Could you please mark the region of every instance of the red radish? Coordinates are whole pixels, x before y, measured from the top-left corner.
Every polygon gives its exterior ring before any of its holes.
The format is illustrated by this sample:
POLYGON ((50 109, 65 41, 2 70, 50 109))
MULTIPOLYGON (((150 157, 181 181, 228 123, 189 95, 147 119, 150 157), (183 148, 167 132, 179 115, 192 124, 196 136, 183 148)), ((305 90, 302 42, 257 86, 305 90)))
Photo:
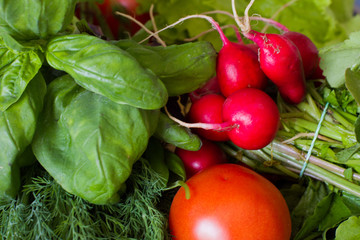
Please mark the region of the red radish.
POLYGON ((250 45, 245 45, 242 40, 237 30, 236 33, 238 41, 237 43, 229 41, 221 30, 218 30, 221 38, 223 42, 223 46, 219 52, 217 59, 216 72, 222 94, 227 97, 234 92, 242 88, 251 87, 260 89, 264 89, 267 83, 267 79, 260 67, 257 55, 257 49, 253 47, 256 44, 250 45))
MULTIPOLYGON (((204 96, 192 104, 188 114, 189 121, 195 123, 222 123, 222 107, 225 99, 222 95, 216 94, 209 94, 204 96)), ((228 136, 226 131, 221 131, 207 130, 199 128, 194 130, 197 133, 201 136, 207 139, 215 141, 225 141, 229 140, 228 136)))
POLYGON ((314 72, 310 77, 309 79, 325 79, 325 76, 323 75, 323 71, 320 66, 320 60, 322 59, 319 59, 319 63, 316 68, 314 72))
POLYGON ((262 33, 252 30, 250 30, 245 36, 256 43, 259 47, 259 56, 260 66, 266 75, 277 87, 283 99, 287 102, 293 104, 299 104, 305 97, 306 92, 305 79, 303 65, 300 53, 297 47, 291 40, 284 36, 279 34, 272 34, 262 33))
POLYGON ((237 43, 233 43, 229 41, 224 41, 224 45, 218 54, 216 70, 219 83, 221 91, 224 96, 228 96, 234 92, 238 90, 243 88, 250 87, 262 89, 266 87, 267 79, 260 67, 257 55, 253 50, 246 45, 237 43))
POLYGON ((242 148, 252 150, 263 148, 271 142, 275 137, 280 125, 280 115, 276 104, 272 98, 263 91, 255 88, 243 88, 230 95, 225 101, 222 108, 222 123, 185 123, 169 115, 169 117, 181 125, 190 128, 198 128, 212 130, 225 131, 232 142, 236 145, 242 148))
POLYGON ((244 88, 246 89, 241 89, 229 96, 224 103, 223 108, 223 122, 231 122, 237 125, 237 127, 233 128, 228 131, 228 136, 233 143, 241 148, 254 150, 262 148, 269 144, 275 137, 280 124, 280 115, 276 103, 264 92, 258 89, 250 88, 244 88))
POLYGON ((227 157, 223 150, 219 146, 213 142, 205 139, 200 139, 202 140, 202 144, 201 148, 197 151, 190 151, 179 148, 176 149, 175 152, 181 159, 183 161, 186 172, 187 179, 191 177, 197 173, 209 167, 217 164, 226 163, 227 161, 227 157))
POLYGON ((258 54, 259 46, 254 43, 250 43, 252 44, 247 44, 247 46, 257 54, 258 54))
POLYGON ((309 38, 305 35, 301 33, 292 31, 288 31, 288 32, 283 33, 283 35, 290 39, 297 47, 299 50, 302 59, 304 70, 305 77, 308 79, 315 71, 319 63, 319 53, 317 48, 310 38, 309 38))
POLYGON ((242 44, 231 42, 225 35, 218 23, 211 17, 204 15, 189 15, 152 34, 140 42, 140 43, 159 33, 180 23, 187 19, 194 18, 203 18, 210 22, 218 32, 223 43, 222 47, 218 54, 217 65, 217 76, 222 93, 226 96, 239 89, 246 87, 265 88, 267 81, 265 74, 261 71, 259 62, 257 60, 257 55, 250 49, 246 46, 242 44))
POLYGON ((205 95, 212 94, 221 94, 221 93, 217 77, 215 76, 207 81, 205 85, 190 93, 189 94, 190 99, 193 104, 195 102, 205 95))

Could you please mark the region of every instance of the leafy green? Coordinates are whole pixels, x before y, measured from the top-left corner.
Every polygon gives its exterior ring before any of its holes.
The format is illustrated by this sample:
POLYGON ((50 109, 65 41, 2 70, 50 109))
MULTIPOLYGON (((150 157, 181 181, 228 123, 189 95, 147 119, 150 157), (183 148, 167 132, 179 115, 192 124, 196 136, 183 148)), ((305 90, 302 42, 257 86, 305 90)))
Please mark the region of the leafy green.
POLYGON ((201 145, 201 141, 199 137, 191 132, 189 129, 181 126, 172 120, 164 113, 160 113, 158 125, 154 134, 154 138, 155 137, 167 143, 173 144, 174 146, 188 150, 193 151, 200 149, 201 145))
POLYGON ((133 172, 126 183, 128 191, 117 204, 97 205, 92 204, 81 198, 68 193, 40 166, 36 164, 30 168, 23 176, 25 186, 19 197, 11 200, 1 199, 0 210, 0 235, 6 239, 55 239, 74 240, 97 239, 142 239, 146 240, 161 239, 168 239, 166 214, 159 209, 158 205, 164 189, 158 175, 150 166, 146 160, 141 159, 134 164, 133 172))
POLYGON ((170 96, 176 96, 191 92, 197 89, 212 77, 213 77, 215 73, 216 57, 217 55, 215 50, 212 45, 208 42, 201 41, 192 43, 186 43, 178 45, 174 44, 166 47, 160 46, 155 47, 131 43, 125 40, 121 40, 115 44, 130 53, 145 68, 147 68, 154 72, 164 83, 170 96))
POLYGON ((46 90, 45 80, 43 78, 41 74, 37 74, 29 83, 19 100, 4 111, 0 111, 0 146, 4 150, 0 152, 0 197, 7 195, 11 197, 15 197, 20 187, 20 167, 22 166, 29 165, 28 158, 20 159, 25 150, 32 142, 35 131, 38 118, 43 106, 43 102, 46 90))
POLYGON ((155 130, 158 118, 158 111, 141 110, 127 105, 115 103, 101 95, 90 92, 78 86, 68 74, 55 80, 49 84, 44 110, 39 121, 39 125, 32 145, 34 153, 38 160, 51 175, 64 189, 93 203, 100 204, 119 202, 119 191, 124 191, 124 183, 129 176, 134 162, 138 160, 147 147, 148 140, 155 130))
POLYGON ((360 238, 360 217, 352 216, 347 219, 347 220, 340 224, 336 231, 336 236, 335 240, 356 240, 360 238))
POLYGON ((5 110, 20 98, 29 82, 32 80, 37 73, 42 65, 42 55, 39 50, 41 48, 35 44, 22 45, 8 35, 0 32, 0 56, 1 60, 0 65, 0 110, 3 111, 5 110))
POLYGON ((64 71, 71 75, 79 85, 89 90, 102 95, 117 103, 122 103, 145 109, 158 109, 165 105, 168 97, 167 91, 164 85, 153 72, 143 68, 131 55, 121 49, 110 43, 97 37, 83 34, 73 34, 53 38, 48 44, 46 54, 46 58, 48 62, 53 68, 64 71))
POLYGON ((360 32, 358 31, 350 34, 349 38, 343 42, 330 46, 326 48, 320 49, 320 58, 321 56, 320 66, 323 70, 323 73, 326 77, 329 84, 332 88, 337 88, 343 86, 345 83, 345 74, 348 68, 360 63, 360 57, 359 59, 360 49, 360 32))
POLYGON ((164 183, 164 186, 166 186, 169 178, 169 170, 166 165, 165 162, 165 151, 163 147, 161 142, 155 138, 150 138, 147 148, 143 156, 150 164, 150 165, 153 169, 153 170, 157 172, 161 178, 160 180, 164 183))
POLYGON ((15 1, 11 0, 0 0, 0 32, 6 32, 19 40, 29 40, 41 38, 47 38, 54 35, 68 27, 72 20, 74 13, 77 0, 44 0, 40 1, 36 0, 19 0, 15 1))
POLYGON ((325 101, 330 103, 334 108, 341 108, 342 110, 352 114, 357 115, 356 114, 358 110, 358 105, 350 91, 346 88, 345 87, 341 87, 337 89, 332 89, 325 87, 323 91, 324 99, 325 101))
MULTIPOLYGON (((346 87, 351 95, 352 95, 356 102, 356 106, 359 107, 360 105, 360 74, 359 69, 349 69, 349 67, 346 71, 345 76, 345 83, 346 87)), ((360 66, 358 64, 357 68, 360 66)))
MULTIPOLYGON (((340 1, 320 0, 303 0, 296 1, 276 15, 274 19, 283 24, 293 31, 297 31, 309 36, 318 47, 322 47, 331 43, 338 42, 345 40, 348 34, 347 29, 355 17, 350 17, 348 13, 353 9, 352 0, 340 1)), ((207 11, 222 10, 232 13, 230 0, 209 0, 205 1, 197 0, 139 0, 139 3, 149 7, 149 2, 154 3, 155 12, 157 12, 156 22, 159 29, 176 21, 180 18, 192 14, 199 14, 207 11)), ((167 42, 173 42, 182 41, 186 38, 195 36, 212 28, 204 19, 192 19, 185 21, 180 25, 159 34, 167 42)), ((286 4, 288 4, 290 0, 256 0, 250 10, 249 15, 256 14, 266 18, 272 18, 275 13, 286 4)), ((212 42, 216 49, 220 48, 222 44, 217 33, 213 32, 201 37, 202 40, 206 40, 212 42)), ((234 20, 230 17, 219 14, 214 14, 213 17, 222 25, 235 24, 234 20)), ((245 8, 249 1, 236 1, 237 12, 239 16, 243 16, 245 8)), ((257 30, 261 30, 265 26, 262 22, 254 21, 252 27, 257 30)), ((225 32, 231 39, 236 39, 233 29, 226 29, 225 32)), ((138 33, 137 40, 147 34, 138 33)), ((354 22, 351 29, 360 29, 354 22)), ((271 29, 273 32, 278 30, 271 29)))
POLYGON ((360 150, 360 143, 358 143, 353 146, 349 148, 344 149, 336 153, 337 160, 342 163, 344 163, 348 161, 351 157, 354 154, 360 150))

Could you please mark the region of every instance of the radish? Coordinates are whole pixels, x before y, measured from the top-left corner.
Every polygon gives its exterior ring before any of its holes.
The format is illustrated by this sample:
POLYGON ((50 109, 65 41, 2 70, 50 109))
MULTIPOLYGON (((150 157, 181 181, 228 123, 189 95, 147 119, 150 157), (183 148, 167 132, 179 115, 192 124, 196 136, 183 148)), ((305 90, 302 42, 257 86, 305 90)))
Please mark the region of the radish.
POLYGON ((259 47, 259 59, 261 68, 269 79, 277 86, 281 96, 287 102, 291 104, 297 104, 304 100, 306 92, 304 69, 300 53, 297 47, 291 40, 284 36, 279 34, 270 34, 262 33, 252 30, 250 30, 245 36, 256 43, 259 47))
POLYGON ((221 93, 217 77, 215 76, 207 81, 206 84, 194 91, 189 93, 189 96, 192 103, 194 103, 205 95, 210 94, 221 94, 221 93))
POLYGON ((254 150, 262 148, 268 145, 275 137, 280 125, 280 114, 276 104, 273 99, 262 90, 254 88, 244 88, 235 92, 225 99, 222 109, 222 123, 185 123, 169 115, 171 119, 183 126, 190 128, 197 128, 211 130, 224 131, 232 142, 239 147, 250 150, 254 150))
MULTIPOLYGON (((225 99, 222 95, 216 94, 209 94, 205 95, 195 102, 192 105, 188 113, 188 117, 190 122, 196 123, 200 122, 201 123, 222 123, 222 107, 225 99)), ((229 140, 227 133, 225 131, 221 131, 207 130, 199 128, 194 131, 201 136, 207 139, 215 141, 225 141, 229 140)))
POLYGON ((176 148, 175 152, 180 158, 184 164, 187 179, 191 177, 197 173, 209 167, 217 164, 226 163, 227 161, 227 157, 223 150, 219 146, 213 142, 205 139, 200 139, 202 140, 202 144, 201 148, 197 151, 193 151, 185 150, 180 148, 176 148))
POLYGON ((224 122, 231 122, 237 125, 237 127, 231 129, 227 132, 230 139, 234 144, 242 148, 253 150, 262 148, 269 144, 275 137, 280 125, 280 115, 276 103, 264 92, 258 89, 252 88, 244 88, 246 89, 241 89, 229 96, 224 102, 222 115, 224 122))
POLYGON ((243 22, 240 21, 237 15, 234 0, 232 0, 232 8, 234 17, 244 36, 256 43, 259 47, 259 60, 261 68, 265 74, 278 88, 280 94, 285 101, 291 104, 297 104, 304 100, 306 94, 305 77, 303 65, 300 53, 295 44, 288 38, 280 34, 273 34, 261 33, 251 29, 249 15, 248 13, 251 6, 254 2, 253 0, 246 6, 243 22))
POLYGON ((310 78, 315 72, 317 67, 318 67, 320 59, 319 58, 319 53, 317 48, 313 42, 305 35, 301 33, 292 31, 288 31, 288 32, 283 33, 283 35, 290 39, 297 47, 300 53, 302 59, 304 70, 304 72, 306 79, 310 78))
POLYGON ((260 67, 257 55, 253 50, 246 45, 239 43, 235 43, 231 42, 226 39, 222 48, 218 53, 216 71, 219 83, 220 89, 224 96, 228 96, 237 90, 248 87, 263 89, 266 87, 267 79, 260 67))
POLYGON ((253 51, 244 44, 231 42, 225 35, 218 23, 212 18, 208 16, 199 14, 195 14, 184 17, 162 29, 150 35, 139 43, 141 43, 153 36, 186 20, 192 18, 203 18, 210 22, 218 32, 223 43, 223 45, 218 54, 216 72, 217 70, 217 76, 222 94, 226 96, 239 89, 246 87, 252 87, 261 89, 265 87, 267 83, 267 79, 265 75, 262 71, 256 55, 253 51))

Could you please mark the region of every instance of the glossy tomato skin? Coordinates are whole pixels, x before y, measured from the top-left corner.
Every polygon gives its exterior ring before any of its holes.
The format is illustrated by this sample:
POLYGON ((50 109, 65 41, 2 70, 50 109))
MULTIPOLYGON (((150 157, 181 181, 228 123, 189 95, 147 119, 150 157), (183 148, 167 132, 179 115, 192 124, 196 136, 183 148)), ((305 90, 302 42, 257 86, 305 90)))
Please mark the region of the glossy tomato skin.
POLYGON ((169 218, 169 224, 170 232, 175 240, 289 240, 291 233, 291 222, 288 207, 283 197, 277 188, 270 182, 260 175, 251 170, 238 165, 237 164, 222 164, 211 167, 195 175, 186 182, 190 190, 190 198, 186 200, 184 188, 180 188, 174 198, 170 209, 169 218))

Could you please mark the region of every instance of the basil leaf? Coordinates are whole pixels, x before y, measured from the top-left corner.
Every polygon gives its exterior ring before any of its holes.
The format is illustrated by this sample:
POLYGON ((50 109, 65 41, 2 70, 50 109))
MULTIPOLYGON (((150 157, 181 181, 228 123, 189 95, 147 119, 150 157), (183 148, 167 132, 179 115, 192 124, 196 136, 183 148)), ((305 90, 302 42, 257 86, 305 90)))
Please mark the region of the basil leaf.
POLYGON ((30 81, 37 73, 42 65, 42 56, 40 53, 40 48, 38 45, 30 46, 23 46, 8 35, 0 33, 0 106, 0 110, 4 111, 19 99, 30 81))
POLYGON ((194 91, 215 75, 216 56, 217 56, 216 52, 211 43, 203 41, 180 44, 181 45, 171 45, 166 47, 158 46, 154 47, 142 45, 123 40, 114 44, 124 49, 137 59, 142 66, 153 71, 164 83, 170 96, 176 96, 194 91))
POLYGON ((63 30, 71 23, 74 13, 77 0, 41 0, 43 1, 35 0, 0 0, 0 31, 6 32, 18 40, 27 40, 43 38, 47 38, 50 36, 54 35, 63 30))
POLYGON ((33 151, 38 160, 50 174, 66 191, 83 198, 94 204, 116 203, 120 198, 119 194, 125 187, 125 182, 131 173, 132 165, 141 157, 147 146, 148 140, 155 130, 158 118, 158 110, 151 111, 139 109, 123 104, 118 104, 100 95, 86 90, 77 85, 68 74, 50 83, 43 114, 33 142, 33 151))
POLYGON ((46 90, 46 84, 41 74, 37 74, 28 85, 20 99, 5 111, 0 111, 0 145, 2 149, 0 152, 0 196, 9 195, 7 196, 15 197, 20 185, 20 175, 19 170, 20 166, 31 164, 34 159, 21 157, 21 155, 31 143, 35 132, 35 128, 38 118, 43 106, 43 101, 46 90))
POLYGON ((161 182, 164 187, 166 187, 169 177, 169 170, 166 165, 165 162, 165 151, 160 141, 154 138, 150 138, 147 148, 144 154, 144 158, 148 161, 152 169, 158 174, 160 182, 161 182))
POLYGON ((191 151, 195 151, 200 149, 202 143, 199 137, 191 132, 189 129, 181 126, 172 120, 164 113, 160 113, 158 125, 154 134, 154 137, 168 143, 172 144, 177 147, 191 151))
POLYGON ((131 55, 107 41, 88 35, 72 34, 58 37, 51 40, 48 45, 46 56, 48 63, 56 69, 65 71, 71 75, 79 85, 89 90, 102 95, 117 103, 121 103, 128 104, 135 107, 146 109, 158 109, 165 105, 168 95, 165 87, 155 74, 150 71, 143 68, 131 55))

